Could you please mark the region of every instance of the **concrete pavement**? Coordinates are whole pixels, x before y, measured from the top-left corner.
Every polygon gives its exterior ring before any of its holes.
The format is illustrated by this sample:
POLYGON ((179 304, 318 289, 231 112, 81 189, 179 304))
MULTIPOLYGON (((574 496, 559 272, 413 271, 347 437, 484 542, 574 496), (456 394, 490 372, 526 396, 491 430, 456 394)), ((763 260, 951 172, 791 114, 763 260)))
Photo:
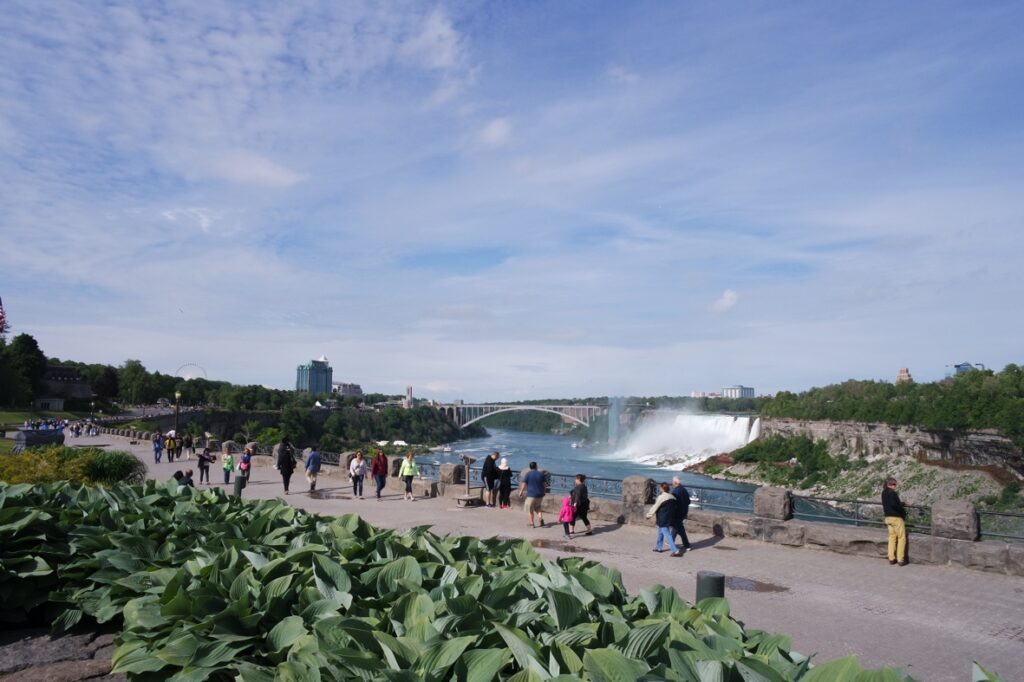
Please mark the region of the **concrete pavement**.
MULTIPOLYGON (((255 468, 243 498, 284 498, 289 504, 322 514, 357 513, 374 525, 399 529, 428 524, 438 533, 527 538, 545 557, 584 556, 620 570, 630 592, 659 583, 675 587, 684 598, 693 600, 698 570, 718 571, 728 576, 726 594, 735 617, 749 627, 790 635, 793 650, 816 655, 818 663, 853 653, 865 667, 898 666, 921 681, 969 680, 972 659, 1008 680, 1024 680, 1024 579, 946 566, 890 566, 886 561, 736 539, 690 534, 695 547, 681 559, 652 553, 654 530, 596 521, 594 535, 564 541, 561 526, 549 518, 546 528, 529 529, 525 512, 519 509, 458 508, 452 499, 403 501, 398 481, 390 477, 383 501, 374 500, 372 482, 366 486, 366 499, 352 499, 350 486, 338 478, 322 477, 315 495, 310 496, 299 466, 292 480, 292 494, 285 497, 279 474, 269 466, 255 468)), ((154 464, 149 443, 131 446, 125 438, 104 435, 93 438, 68 438, 68 445, 106 444, 111 449, 130 450, 146 463, 151 477, 168 480, 176 469, 197 468, 194 461, 154 464)), ((213 485, 223 487, 219 463, 210 468, 213 485)))

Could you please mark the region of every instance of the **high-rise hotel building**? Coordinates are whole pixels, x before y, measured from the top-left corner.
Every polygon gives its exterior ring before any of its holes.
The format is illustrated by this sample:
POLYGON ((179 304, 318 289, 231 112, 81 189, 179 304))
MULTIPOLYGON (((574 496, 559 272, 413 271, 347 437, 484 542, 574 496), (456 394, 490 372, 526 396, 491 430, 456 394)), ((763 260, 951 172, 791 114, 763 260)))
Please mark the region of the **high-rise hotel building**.
POLYGON ((296 391, 305 392, 316 395, 331 393, 333 373, 326 356, 322 356, 318 359, 297 366, 296 391))

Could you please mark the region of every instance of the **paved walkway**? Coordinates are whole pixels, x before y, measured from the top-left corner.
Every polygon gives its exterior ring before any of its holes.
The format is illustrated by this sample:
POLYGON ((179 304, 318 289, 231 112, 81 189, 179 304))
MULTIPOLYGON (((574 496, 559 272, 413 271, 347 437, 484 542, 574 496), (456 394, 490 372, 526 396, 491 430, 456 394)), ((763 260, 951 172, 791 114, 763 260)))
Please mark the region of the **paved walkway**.
MULTIPOLYGON (((726 593, 734 616, 748 627, 791 635, 793 650, 816 655, 819 662, 853 653, 867 667, 898 666, 922 682, 969 680, 972 659, 1009 680, 1024 680, 1024 579, 958 568, 910 565, 906 567, 890 566, 886 561, 714 536, 690 536, 695 548, 679 559, 651 552, 654 536, 652 529, 597 522, 594 535, 564 542, 560 523, 531 530, 523 510, 459 509, 451 499, 403 501, 396 479, 390 479, 383 501, 373 500, 372 485, 367 485, 367 499, 352 499, 350 487, 341 480, 323 477, 316 497, 300 491, 283 498, 292 505, 323 514, 359 513, 371 524, 399 529, 430 523, 436 533, 527 538, 547 558, 579 554, 620 570, 630 592, 659 583, 675 587, 685 598, 693 600, 698 570, 714 570, 729 576, 726 593)), ((129 447, 127 439, 102 436, 67 440, 69 445, 109 443, 113 449, 131 449, 146 463, 153 478, 168 479, 176 468, 195 468, 195 461, 154 464, 148 443, 129 447)), ((256 467, 243 497, 270 498, 284 496, 280 478, 273 468, 256 467)), ((305 480, 297 469, 291 490, 306 490, 305 480)), ((223 478, 216 464, 210 471, 215 484, 223 478)))

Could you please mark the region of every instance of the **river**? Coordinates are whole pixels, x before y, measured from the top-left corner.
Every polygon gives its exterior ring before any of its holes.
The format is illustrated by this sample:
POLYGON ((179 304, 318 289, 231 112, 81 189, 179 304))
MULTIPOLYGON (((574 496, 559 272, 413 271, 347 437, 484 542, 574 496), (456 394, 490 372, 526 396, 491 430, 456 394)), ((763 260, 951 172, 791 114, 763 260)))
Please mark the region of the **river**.
POLYGON ((670 470, 636 461, 619 452, 611 453, 604 449, 583 444, 573 447, 576 438, 554 434, 488 429, 490 437, 461 440, 451 444, 452 453, 435 452, 420 458, 425 462, 461 462, 460 455, 466 454, 476 458, 478 468, 487 454, 495 450, 508 459, 512 470, 519 471, 526 468, 531 461, 536 461, 539 468, 558 474, 570 474, 583 473, 590 477, 621 480, 630 475, 640 475, 660 481, 668 481, 677 474, 687 486, 706 486, 734 490, 749 490, 754 486, 713 479, 703 475, 670 470))

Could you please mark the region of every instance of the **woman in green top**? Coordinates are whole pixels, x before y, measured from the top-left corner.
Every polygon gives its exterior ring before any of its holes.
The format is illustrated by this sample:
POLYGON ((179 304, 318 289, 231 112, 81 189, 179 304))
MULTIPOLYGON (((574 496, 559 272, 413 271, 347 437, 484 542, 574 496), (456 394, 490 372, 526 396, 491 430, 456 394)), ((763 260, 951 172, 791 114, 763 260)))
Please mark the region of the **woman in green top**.
POLYGON ((224 452, 222 456, 222 462, 224 477, 224 484, 226 485, 230 483, 230 475, 234 466, 233 455, 229 452, 224 452))
POLYGON ((414 452, 408 452, 400 467, 399 475, 405 480, 405 491, 404 500, 414 500, 412 485, 413 478, 419 474, 419 470, 417 465, 414 460, 414 452))

